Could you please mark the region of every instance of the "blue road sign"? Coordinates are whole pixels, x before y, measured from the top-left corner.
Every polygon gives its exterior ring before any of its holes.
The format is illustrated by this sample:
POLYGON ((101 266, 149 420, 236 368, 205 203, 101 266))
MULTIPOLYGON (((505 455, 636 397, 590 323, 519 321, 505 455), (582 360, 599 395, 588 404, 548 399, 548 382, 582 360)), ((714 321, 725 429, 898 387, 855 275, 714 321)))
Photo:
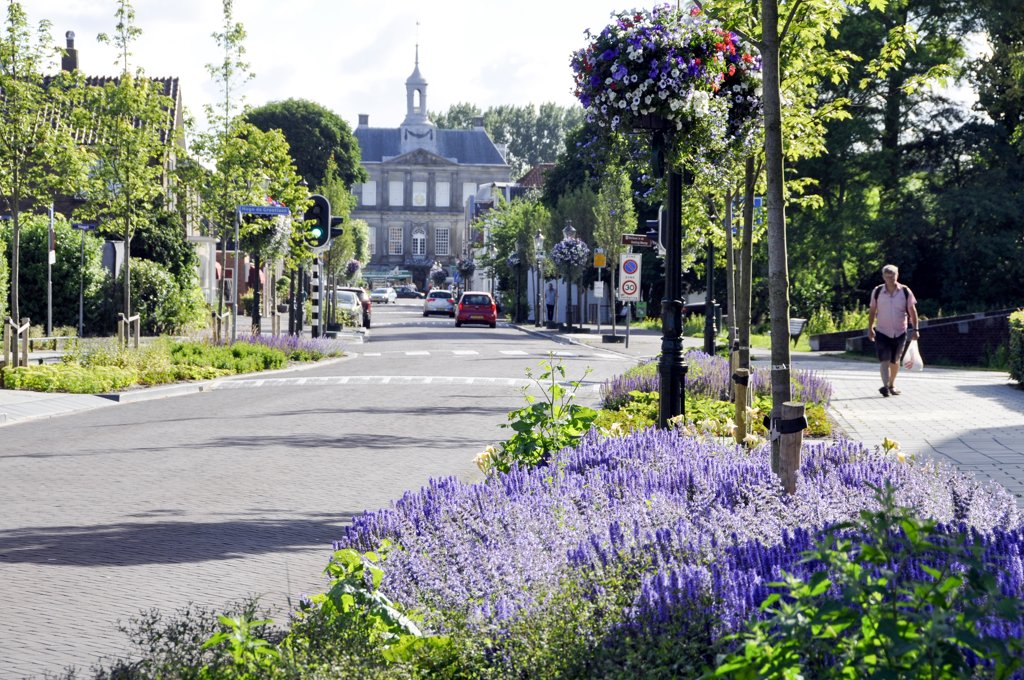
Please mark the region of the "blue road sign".
POLYGON ((240 213, 244 214, 268 216, 286 215, 290 215, 291 211, 286 207, 282 206, 260 205, 241 205, 238 209, 240 213))
POLYGON ((90 222, 86 222, 82 223, 74 223, 70 226, 77 230, 87 231, 91 231, 97 229, 97 224, 90 222))

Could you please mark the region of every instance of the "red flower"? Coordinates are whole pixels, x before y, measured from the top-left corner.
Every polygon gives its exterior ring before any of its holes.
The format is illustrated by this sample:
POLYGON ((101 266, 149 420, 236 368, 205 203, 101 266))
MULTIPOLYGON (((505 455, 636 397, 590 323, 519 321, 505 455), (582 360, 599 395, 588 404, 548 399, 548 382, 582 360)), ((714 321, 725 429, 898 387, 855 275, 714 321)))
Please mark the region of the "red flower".
POLYGON ((736 68, 734 64, 730 64, 728 72, 729 76, 733 76, 736 72, 736 68))
POLYGON ((690 15, 695 17, 699 15, 701 11, 699 7, 694 6, 690 11, 690 15))
POLYGON ((753 58, 750 54, 743 54, 742 56, 742 60, 748 63, 753 63, 754 59, 753 58))

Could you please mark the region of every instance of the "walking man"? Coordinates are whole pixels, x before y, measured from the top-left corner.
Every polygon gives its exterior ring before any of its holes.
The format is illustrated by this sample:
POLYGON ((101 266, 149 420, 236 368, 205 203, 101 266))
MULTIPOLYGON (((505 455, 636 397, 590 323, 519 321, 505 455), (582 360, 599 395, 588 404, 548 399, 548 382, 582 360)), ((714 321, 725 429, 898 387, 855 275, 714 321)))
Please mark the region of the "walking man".
POLYGON ((547 310, 547 321, 554 321, 556 298, 556 291, 553 283, 549 283, 545 295, 545 303, 547 310))
POLYGON ((879 391, 883 397, 902 393, 893 385, 900 367, 901 354, 909 332, 913 341, 919 338, 916 298, 911 290, 906 286, 898 283, 898 267, 888 264, 882 268, 883 282, 872 291, 869 307, 869 320, 868 339, 876 343, 876 353, 880 363, 880 373, 883 384, 879 391))

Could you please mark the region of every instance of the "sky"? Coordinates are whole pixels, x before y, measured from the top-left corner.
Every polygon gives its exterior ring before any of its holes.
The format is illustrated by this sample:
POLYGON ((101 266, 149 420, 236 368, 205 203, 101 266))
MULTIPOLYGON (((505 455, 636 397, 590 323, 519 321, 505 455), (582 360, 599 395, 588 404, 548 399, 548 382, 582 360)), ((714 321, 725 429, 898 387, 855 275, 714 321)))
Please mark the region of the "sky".
MULTIPOLYGON (((500 3, 489 0, 376 0, 234 0, 233 17, 247 32, 245 57, 255 77, 242 88, 245 104, 253 106, 291 98, 307 99, 324 105, 355 127, 360 114, 368 114, 371 127, 398 127, 406 113, 405 81, 413 71, 418 43, 420 73, 427 82, 427 110, 445 113, 453 104, 468 102, 484 110, 492 106, 552 103, 575 107, 569 54, 586 44, 585 29, 597 31, 609 23, 612 12, 656 3, 615 4, 606 0, 520 0, 500 3)), ((223 3, 216 0, 134 0, 135 24, 143 32, 132 48, 131 66, 142 68, 149 77, 179 77, 185 106, 203 127, 203 106, 221 98, 218 86, 205 67, 224 58, 211 34, 223 31, 223 3)), ((21 0, 34 29, 40 20, 50 21, 54 44, 66 46, 65 32, 74 31, 80 69, 90 76, 118 75, 117 51, 96 41, 98 33, 115 33, 117 3, 113 0, 21 0)))

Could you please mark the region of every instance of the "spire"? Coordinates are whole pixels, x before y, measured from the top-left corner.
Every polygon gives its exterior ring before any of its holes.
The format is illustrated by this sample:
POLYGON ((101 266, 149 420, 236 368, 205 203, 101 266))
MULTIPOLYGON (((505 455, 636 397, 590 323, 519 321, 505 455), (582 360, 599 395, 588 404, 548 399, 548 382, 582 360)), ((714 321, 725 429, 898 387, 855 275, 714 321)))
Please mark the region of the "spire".
POLYGON ((407 99, 407 115, 402 126, 419 125, 432 125, 427 117, 427 111, 426 92, 428 84, 420 72, 419 67, 418 41, 415 48, 414 70, 406 81, 407 99))

